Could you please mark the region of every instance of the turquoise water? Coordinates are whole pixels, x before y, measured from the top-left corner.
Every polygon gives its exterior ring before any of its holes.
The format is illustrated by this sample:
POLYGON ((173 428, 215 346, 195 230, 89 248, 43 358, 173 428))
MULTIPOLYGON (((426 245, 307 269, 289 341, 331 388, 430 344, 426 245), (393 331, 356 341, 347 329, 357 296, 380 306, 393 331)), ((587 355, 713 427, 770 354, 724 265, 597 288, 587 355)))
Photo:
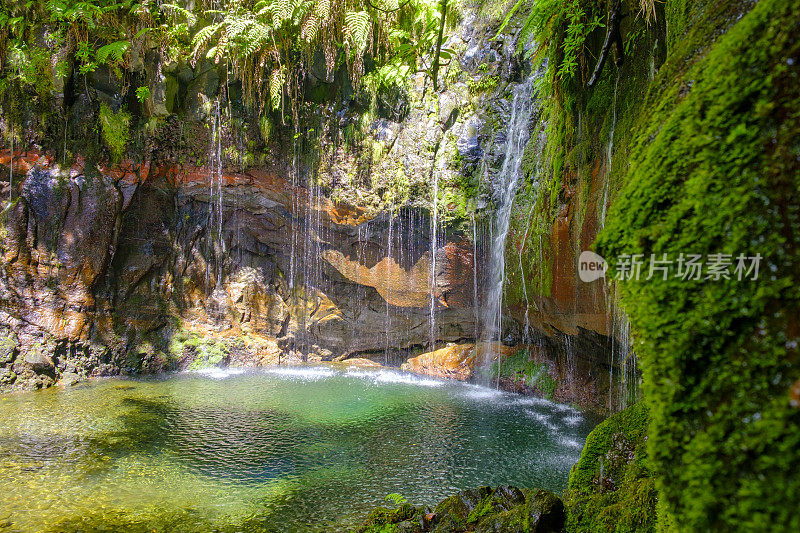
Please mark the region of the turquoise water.
POLYGON ((203 373, 176 374, 150 380, 101 380, 66 389, 0 396, 0 531, 89 531, 101 527, 108 531, 345 531, 390 493, 399 493, 415 504, 433 504, 457 490, 484 485, 508 484, 562 491, 592 423, 568 406, 460 383, 428 379, 393 371, 303 367, 248 373, 215 370, 203 373))

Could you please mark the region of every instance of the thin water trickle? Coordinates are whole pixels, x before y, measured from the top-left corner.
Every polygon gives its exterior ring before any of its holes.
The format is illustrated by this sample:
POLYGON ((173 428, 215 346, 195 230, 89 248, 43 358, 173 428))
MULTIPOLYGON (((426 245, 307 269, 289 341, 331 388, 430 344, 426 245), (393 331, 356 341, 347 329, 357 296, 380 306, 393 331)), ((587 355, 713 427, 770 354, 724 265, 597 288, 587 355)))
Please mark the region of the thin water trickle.
POLYGON ((526 275, 523 262, 523 256, 526 249, 526 245, 536 202, 532 200, 526 223, 526 228, 519 250, 519 266, 525 304, 525 310, 524 325, 522 339, 523 344, 529 344, 531 340, 530 329, 530 310, 531 304, 528 293, 527 286, 526 275))
POLYGON ((392 209, 389 210, 389 225, 387 241, 387 255, 385 276, 386 290, 387 295, 385 305, 385 332, 386 342, 384 358, 384 364, 388 364, 389 360, 390 344, 390 332, 391 328, 390 311, 391 287, 391 282, 390 271, 392 260, 393 228, 394 217, 392 209))
POLYGON ((433 170, 433 191, 432 200, 433 206, 431 222, 431 250, 430 275, 430 350, 435 351, 436 335, 436 267, 437 261, 436 261, 438 242, 438 202, 439 180, 439 171, 433 170))
POLYGON ((604 228, 605 224, 611 175, 611 167, 613 151, 614 139, 617 117, 617 99, 619 79, 618 72, 615 81, 612 104, 612 120, 606 152, 606 171, 604 176, 603 197, 601 206, 600 221, 600 227, 604 228))
POLYGON ((207 237, 206 241, 209 266, 205 273, 205 282, 207 294, 210 295, 211 281, 211 275, 214 275, 214 291, 221 291, 225 246, 223 236, 222 160, 222 123, 219 103, 217 99, 212 115, 211 136, 209 151, 209 165, 210 169, 209 180, 208 216, 206 229, 207 237))
POLYGON ((13 197, 13 169, 14 147, 14 137, 13 132, 10 135, 10 149, 9 172, 9 205, 13 197))
POLYGON ((478 294, 478 263, 479 259, 478 254, 478 242, 475 211, 471 212, 472 237, 473 251, 473 304, 474 326, 474 336, 476 343, 479 338, 479 324, 480 306, 478 294))

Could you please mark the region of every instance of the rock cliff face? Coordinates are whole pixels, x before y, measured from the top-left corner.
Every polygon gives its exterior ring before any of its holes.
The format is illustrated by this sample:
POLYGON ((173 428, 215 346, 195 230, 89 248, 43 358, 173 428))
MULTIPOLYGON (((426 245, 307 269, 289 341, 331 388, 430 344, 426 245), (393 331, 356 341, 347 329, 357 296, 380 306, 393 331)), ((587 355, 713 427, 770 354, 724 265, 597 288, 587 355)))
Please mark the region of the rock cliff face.
POLYGON ((212 172, 204 169, 147 169, 120 176, 118 172, 95 172, 93 176, 77 167, 64 171, 47 159, 30 153, 15 159, 19 171, 36 159, 5 215, 1 287, 4 324, 9 346, 3 382, 21 387, 46 385, 68 372, 85 376, 133 370, 155 370, 172 365, 169 343, 184 322, 209 333, 231 330, 276 338, 284 350, 303 358, 332 358, 355 354, 412 348, 429 342, 431 292, 434 300, 436 341, 454 341, 472 338, 475 327, 472 300, 473 255, 471 243, 457 231, 438 241, 435 278, 431 272, 430 222, 427 213, 410 208, 368 219, 357 209, 333 204, 326 198, 308 199, 309 191, 269 172, 222 175, 220 191, 210 198, 212 172), (130 360, 147 342, 159 356, 152 361, 130 360), (214 202, 221 202, 222 215, 219 226, 208 226, 214 202))
MULTIPOLYGON (((0 308, 7 355, 0 361, 3 388, 41 387, 94 375, 160 370, 185 366, 194 358, 236 364, 260 364, 364 356, 397 365, 429 348, 432 352, 416 371, 442 373, 438 356, 483 337, 485 273, 499 178, 502 172, 513 88, 532 74, 517 39, 523 19, 514 17, 498 36, 501 19, 468 9, 446 44, 457 56, 442 73, 443 90, 433 92, 424 74, 412 76, 406 94, 386 96, 373 110, 350 86, 343 69, 336 95, 309 101, 294 130, 272 115, 269 128, 252 116, 237 97, 241 82, 224 79, 223 67, 201 60, 194 64, 164 62, 160 70, 151 68, 156 49, 131 64, 132 74, 148 80, 154 96, 142 106, 123 100, 121 81, 103 67, 87 76, 83 87, 75 85, 78 74, 53 85, 51 98, 14 102, 4 95, 2 131, 20 131, 14 152, 8 143, 0 155, 0 167, 14 176, 4 191, 0 308), (104 125, 123 107, 132 113, 121 160, 112 152, 104 125)), ((531 226, 528 185, 519 190, 508 241, 508 284, 501 337, 516 348, 493 348, 476 360, 481 364, 525 350, 537 364, 546 362, 558 398, 604 409, 615 364, 611 348, 615 343, 604 289, 576 281, 576 232, 568 203, 554 225, 544 222, 546 251, 530 246, 542 233, 531 226)), ((578 240, 588 247, 598 228, 589 217, 578 240)), ((474 358, 458 362, 461 377, 476 377, 474 358)), ((545 135, 537 116, 529 126, 534 137, 545 135)), ((525 382, 507 384, 517 390, 531 390, 525 382)), ((544 154, 525 154, 533 165, 544 154)))

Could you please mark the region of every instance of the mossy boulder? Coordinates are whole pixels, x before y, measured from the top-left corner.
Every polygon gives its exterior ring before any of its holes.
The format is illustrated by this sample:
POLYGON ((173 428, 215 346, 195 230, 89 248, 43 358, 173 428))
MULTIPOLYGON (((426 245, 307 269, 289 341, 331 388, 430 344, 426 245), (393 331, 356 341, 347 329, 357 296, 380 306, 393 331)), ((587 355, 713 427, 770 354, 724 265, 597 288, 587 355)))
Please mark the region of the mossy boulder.
POLYGON ((647 442, 648 415, 645 405, 640 402, 609 418, 595 428, 587 438, 580 460, 572 469, 565 500, 568 512, 567 532, 613 532, 655 531, 657 494, 655 482, 648 465, 647 442))
POLYGON ((415 507, 406 503, 396 509, 378 508, 373 510, 357 531, 362 533, 393 532, 430 532, 434 533, 479 532, 555 533, 563 530, 566 515, 562 501, 555 494, 539 489, 521 489, 511 486, 499 486, 495 489, 485 486, 475 489, 465 490, 449 497, 438 504, 432 513, 423 507, 415 507))
POLYGON ((621 256, 680 258, 681 254, 698 254, 705 262, 719 256, 732 262, 728 277, 689 280, 674 276, 619 282, 623 303, 631 322, 643 373, 643 393, 650 409, 649 452, 664 510, 682 531, 800 531, 800 515, 797 511, 800 478, 795 473, 800 460, 800 410, 792 402, 792 388, 800 379, 798 317, 800 313, 800 248, 797 236, 800 218, 800 121, 796 112, 800 107, 800 18, 796 1, 766 0, 757 3, 721 2, 683 3, 684 20, 693 21, 690 28, 674 28, 671 55, 658 73, 641 118, 624 189, 612 207, 595 249, 611 263, 610 275, 616 275, 621 256), (760 273, 755 280, 752 271, 740 280, 735 271, 739 256, 760 257, 760 273))
POLYGON ((414 506, 408 503, 404 503, 396 508, 379 507, 370 512, 366 520, 356 529, 357 533, 398 533, 402 532, 413 533, 427 531, 428 520, 427 515, 427 510, 423 507, 414 506))
POLYGON ((225 340, 213 337, 205 337, 196 333, 181 330, 174 335, 170 342, 168 350, 169 354, 168 359, 176 361, 179 367, 194 370, 206 368, 226 366, 230 360, 231 344, 225 340))
POLYGON ((9 332, 6 336, 0 338, 0 365, 12 363, 18 354, 19 348, 19 342, 16 336, 13 332, 9 332))

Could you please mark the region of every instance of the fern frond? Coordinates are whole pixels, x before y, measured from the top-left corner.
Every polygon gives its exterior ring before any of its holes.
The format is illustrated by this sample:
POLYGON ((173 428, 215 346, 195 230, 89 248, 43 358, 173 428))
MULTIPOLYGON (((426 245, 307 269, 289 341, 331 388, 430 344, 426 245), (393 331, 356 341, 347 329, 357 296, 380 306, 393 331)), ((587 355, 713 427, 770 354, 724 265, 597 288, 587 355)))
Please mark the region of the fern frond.
POLYGON ((357 53, 360 54, 365 50, 368 43, 370 25, 369 14, 365 11, 354 12, 350 11, 345 14, 345 24, 343 33, 350 41, 357 53))
POLYGON ((212 24, 204 27, 197 32, 193 39, 194 48, 191 56, 197 57, 199 53, 203 51, 212 37, 217 33, 223 24, 221 23, 212 24))
POLYGON ((270 73, 269 87, 270 93, 270 101, 273 109, 277 110, 280 106, 283 87, 285 80, 285 67, 278 68, 274 68, 270 73))
POLYGON ((317 0, 314 6, 313 11, 314 15, 316 15, 320 21, 327 21, 331 14, 331 0, 317 0))
POLYGON ((315 14, 311 13, 306 18, 302 24, 301 29, 301 35, 304 40, 309 43, 313 41, 316 36, 317 32, 319 28, 319 23, 317 18, 315 14))
POLYGON ((116 63, 122 61, 123 56, 130 46, 130 42, 126 40, 118 41, 105 45, 98 50, 96 54, 97 60, 101 63, 107 63, 105 62, 116 63))

